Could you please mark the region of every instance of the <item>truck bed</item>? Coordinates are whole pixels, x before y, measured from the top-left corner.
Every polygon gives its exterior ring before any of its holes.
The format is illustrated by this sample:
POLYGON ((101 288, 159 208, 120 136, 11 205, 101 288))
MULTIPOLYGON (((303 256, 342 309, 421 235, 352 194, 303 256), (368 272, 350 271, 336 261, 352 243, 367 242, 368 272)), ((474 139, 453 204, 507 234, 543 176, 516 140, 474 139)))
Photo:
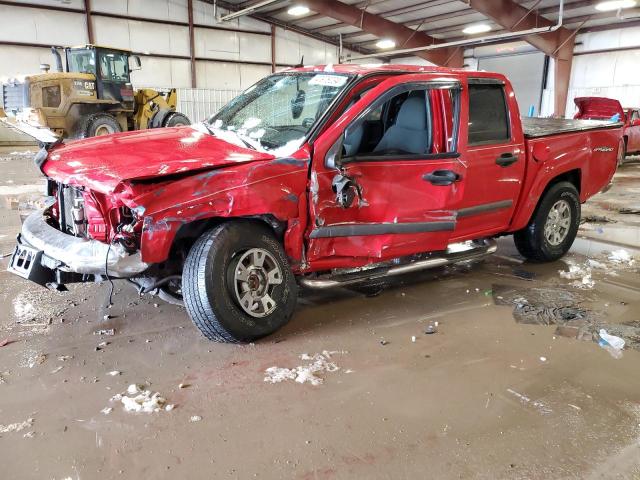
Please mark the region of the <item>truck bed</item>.
POLYGON ((623 127, 622 123, 617 122, 593 120, 581 120, 567 119, 545 118, 523 117, 522 122, 524 134, 526 138, 536 138, 559 134, 607 128, 613 129, 623 127))

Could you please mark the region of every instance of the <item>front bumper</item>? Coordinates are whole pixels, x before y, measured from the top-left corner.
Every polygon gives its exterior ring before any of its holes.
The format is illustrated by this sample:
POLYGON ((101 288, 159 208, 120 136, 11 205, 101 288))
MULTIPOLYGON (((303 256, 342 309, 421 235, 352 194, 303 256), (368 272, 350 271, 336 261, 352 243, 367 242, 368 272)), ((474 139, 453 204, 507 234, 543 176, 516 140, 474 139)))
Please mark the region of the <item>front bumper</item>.
POLYGON ((46 271, 72 273, 83 275, 106 275, 117 278, 125 278, 137 275, 150 267, 147 263, 142 262, 140 251, 130 255, 120 244, 109 245, 95 240, 90 240, 72 236, 55 229, 46 222, 42 210, 29 215, 23 224, 17 247, 9 264, 9 271, 43 284, 35 278, 47 277, 46 271), (25 265, 30 271, 26 272, 25 265))

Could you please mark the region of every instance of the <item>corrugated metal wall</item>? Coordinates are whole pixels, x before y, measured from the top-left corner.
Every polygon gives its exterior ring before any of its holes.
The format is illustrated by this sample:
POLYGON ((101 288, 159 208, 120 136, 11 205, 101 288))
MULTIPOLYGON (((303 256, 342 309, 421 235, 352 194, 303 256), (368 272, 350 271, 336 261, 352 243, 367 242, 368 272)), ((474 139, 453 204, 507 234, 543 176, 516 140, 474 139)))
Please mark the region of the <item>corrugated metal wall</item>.
MULTIPOLYGON (((197 87, 218 90, 243 90, 271 72, 271 36, 271 25, 246 17, 219 24, 214 17, 212 5, 198 0, 194 0, 194 23, 215 28, 194 28, 195 56, 201 60, 196 61, 197 87), (235 28, 247 31, 231 31, 235 28)), ((128 49, 147 54, 142 59, 143 70, 131 73, 135 85, 162 85, 179 88, 191 88, 190 60, 186 59, 163 58, 162 55, 189 57, 189 34, 186 26, 101 16, 96 13, 91 17, 96 44, 128 49)), ((84 0, 12 0, 16 5, 23 4, 30 6, 0 5, 1 30, 0 41, 72 46, 88 43, 85 14, 81 13, 45 10, 34 6, 35 4, 76 9, 84 8, 84 0)), ((187 0, 91 0, 91 7, 94 12, 188 23, 187 0)), ((276 28, 276 60, 279 65, 295 65, 304 56, 306 64, 337 63, 337 47, 284 29, 276 28)), ((54 63, 49 48, 18 46, 0 46, 0 78, 38 72, 39 63, 54 63)))

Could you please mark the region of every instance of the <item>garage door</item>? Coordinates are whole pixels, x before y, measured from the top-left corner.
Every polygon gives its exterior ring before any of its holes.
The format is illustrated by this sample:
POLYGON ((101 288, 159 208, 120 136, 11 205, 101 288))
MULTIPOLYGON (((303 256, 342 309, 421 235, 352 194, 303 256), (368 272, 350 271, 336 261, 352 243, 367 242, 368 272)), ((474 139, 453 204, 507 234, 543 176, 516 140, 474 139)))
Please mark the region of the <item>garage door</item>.
POLYGON ((513 84, 520 110, 521 115, 527 115, 529 110, 530 106, 534 105, 536 114, 540 111, 541 94, 542 90, 545 59, 545 55, 540 52, 529 53, 507 56, 499 56, 479 58, 478 69, 488 71, 501 73, 507 76, 513 84))

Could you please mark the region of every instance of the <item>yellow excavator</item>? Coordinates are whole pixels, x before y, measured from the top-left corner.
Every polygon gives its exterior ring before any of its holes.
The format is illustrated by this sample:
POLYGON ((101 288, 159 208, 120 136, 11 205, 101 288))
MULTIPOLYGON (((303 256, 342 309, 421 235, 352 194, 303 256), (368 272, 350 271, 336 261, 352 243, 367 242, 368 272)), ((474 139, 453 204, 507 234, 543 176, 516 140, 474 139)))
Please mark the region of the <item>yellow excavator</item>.
POLYGON ((134 90, 131 83, 130 72, 141 68, 140 57, 126 50, 90 45, 77 47, 61 48, 51 47, 56 65, 55 71, 50 71, 50 65, 44 64, 40 65, 41 73, 7 81, 0 85, 0 117, 40 127, 46 127, 60 138, 84 138, 132 130, 187 125, 191 122, 185 115, 176 111, 177 95, 175 89, 160 91, 149 89, 134 90), (63 69, 61 50, 65 53, 66 69, 63 69))

